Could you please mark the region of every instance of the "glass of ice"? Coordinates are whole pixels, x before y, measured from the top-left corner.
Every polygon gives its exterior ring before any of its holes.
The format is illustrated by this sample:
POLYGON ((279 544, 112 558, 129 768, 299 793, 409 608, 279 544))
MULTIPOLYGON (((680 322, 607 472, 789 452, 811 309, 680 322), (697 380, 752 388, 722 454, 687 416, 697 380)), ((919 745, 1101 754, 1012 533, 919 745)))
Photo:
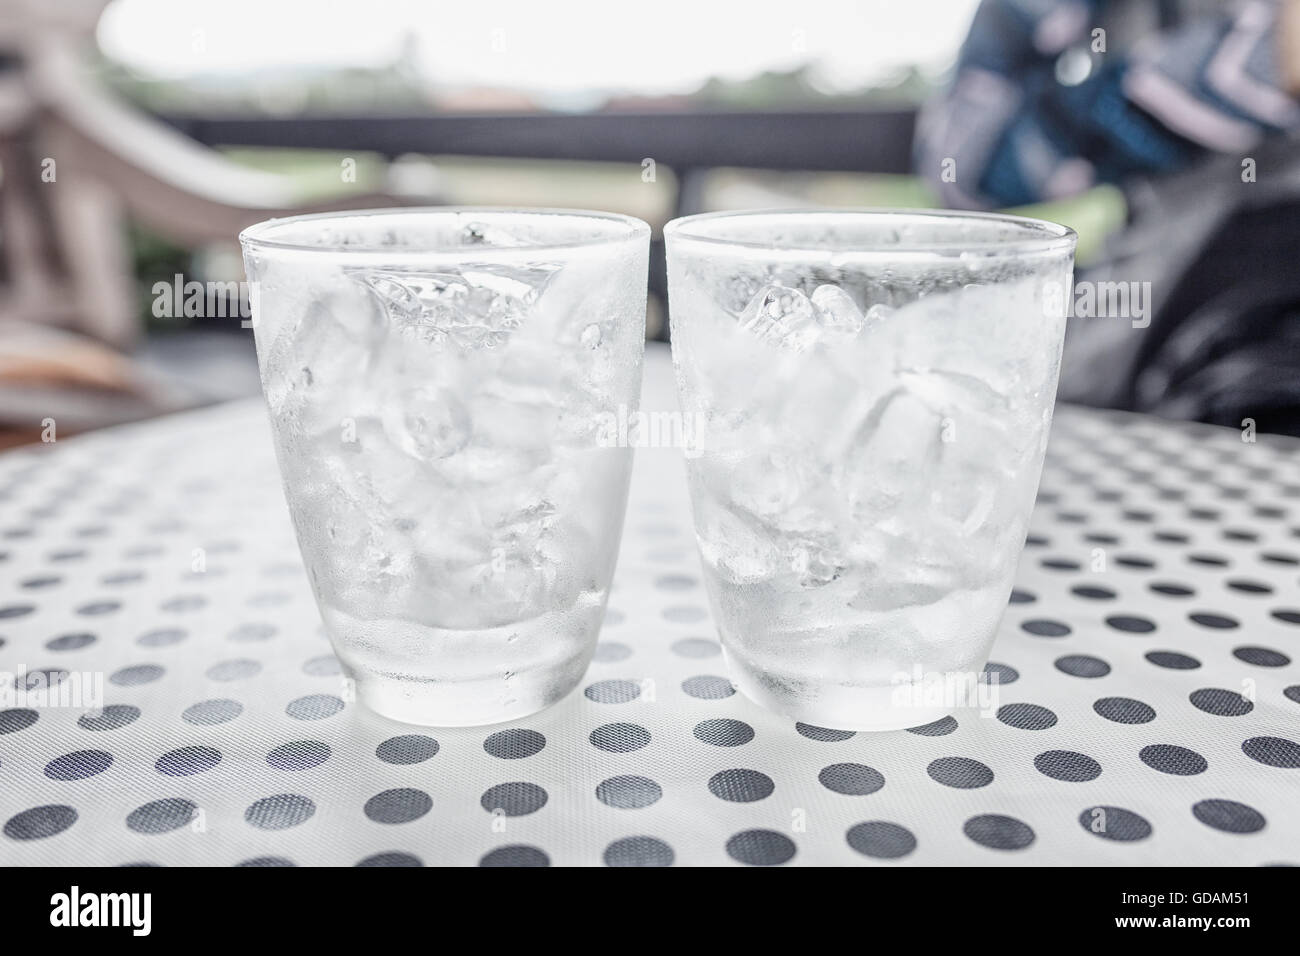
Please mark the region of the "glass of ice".
POLYGON ((467 726, 511 720, 540 710, 573 689, 590 661, 604 609, 621 533, 631 466, 631 448, 613 446, 605 422, 637 406, 643 353, 649 226, 628 217, 561 210, 403 209, 307 216, 263 222, 241 233, 258 357, 285 493, 310 581, 332 644, 361 701, 385 716, 422 725, 467 726))
POLYGON ((694 425, 698 444, 686 458, 695 526, 710 599, 734 682, 745 695, 778 713, 819 726, 855 731, 920 726, 979 698, 978 682, 1010 591, 1038 484, 1055 396, 1076 236, 1063 226, 1015 217, 942 212, 845 210, 713 214, 674 220, 666 228, 673 352, 683 413, 694 425))

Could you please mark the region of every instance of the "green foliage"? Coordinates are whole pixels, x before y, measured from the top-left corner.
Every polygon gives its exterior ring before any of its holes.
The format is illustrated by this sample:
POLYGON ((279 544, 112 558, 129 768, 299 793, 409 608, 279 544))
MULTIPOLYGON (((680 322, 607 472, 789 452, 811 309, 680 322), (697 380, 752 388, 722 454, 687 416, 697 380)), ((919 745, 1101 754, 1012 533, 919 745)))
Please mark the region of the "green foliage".
POLYGON ((1012 213, 1058 222, 1074 229, 1079 237, 1076 258, 1077 265, 1086 266, 1099 255, 1107 238, 1120 230, 1127 220, 1127 205, 1121 190, 1112 185, 1102 185, 1070 198, 1007 210, 1012 213))
POLYGON ((161 281, 171 283, 177 273, 188 274, 191 262, 190 250, 173 244, 144 227, 132 223, 127 226, 128 246, 133 264, 133 274, 137 279, 137 308, 142 323, 150 332, 166 330, 171 331, 189 324, 193 321, 182 316, 160 319, 153 316, 154 283, 161 281))

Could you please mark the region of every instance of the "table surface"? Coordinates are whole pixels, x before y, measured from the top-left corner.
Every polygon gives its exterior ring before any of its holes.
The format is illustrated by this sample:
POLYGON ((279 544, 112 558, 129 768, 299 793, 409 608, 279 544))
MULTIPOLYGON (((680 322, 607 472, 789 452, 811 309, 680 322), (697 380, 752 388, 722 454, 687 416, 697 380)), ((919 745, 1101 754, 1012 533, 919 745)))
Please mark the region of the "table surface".
MULTIPOLYGON (((287 519, 261 402, 243 402, 0 455, 0 666, 17 683, 43 670, 69 686, 102 677, 105 711, 0 702, 0 861, 7 864, 406 865, 980 864, 1069 865, 1300 863, 1300 472, 1295 440, 1110 413, 1060 408, 1029 540, 990 664, 1001 678, 997 713, 966 712, 914 731, 850 734, 794 724, 751 705, 727 683, 694 549, 680 452, 639 449, 619 564, 596 659, 578 690, 552 709, 507 727, 426 730, 383 720, 353 703, 323 634, 287 519)), ((648 352, 644 409, 672 409, 671 369, 663 350, 648 352)))

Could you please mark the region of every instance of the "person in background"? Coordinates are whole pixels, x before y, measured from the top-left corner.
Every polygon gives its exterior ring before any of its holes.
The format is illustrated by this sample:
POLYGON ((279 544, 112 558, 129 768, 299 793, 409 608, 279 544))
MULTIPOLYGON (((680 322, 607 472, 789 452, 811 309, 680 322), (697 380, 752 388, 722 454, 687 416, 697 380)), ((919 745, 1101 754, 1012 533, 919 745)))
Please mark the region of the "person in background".
POLYGON ((951 89, 921 112, 917 140, 918 170, 936 185, 944 205, 959 208, 1011 206, 1071 196, 1099 183, 1122 183, 1134 175, 1160 175, 1182 170, 1209 153, 1243 155, 1263 139, 1300 126, 1300 0, 1247 0, 1238 4, 1208 0, 982 0, 960 53, 951 89))
POLYGON ((982 0, 959 57, 952 87, 921 111, 915 150, 918 171, 936 185, 944 205, 962 208, 1012 206, 1064 198, 1104 183, 1120 185, 1126 199, 1127 223, 1075 276, 1058 393, 1060 400, 1300 436, 1300 275, 1292 266, 1300 253, 1300 12, 1300 0, 982 0), (1129 296, 1086 311, 1078 307, 1080 291, 1125 290, 1129 296), (1144 309, 1139 316, 1130 307, 1140 293, 1144 309))

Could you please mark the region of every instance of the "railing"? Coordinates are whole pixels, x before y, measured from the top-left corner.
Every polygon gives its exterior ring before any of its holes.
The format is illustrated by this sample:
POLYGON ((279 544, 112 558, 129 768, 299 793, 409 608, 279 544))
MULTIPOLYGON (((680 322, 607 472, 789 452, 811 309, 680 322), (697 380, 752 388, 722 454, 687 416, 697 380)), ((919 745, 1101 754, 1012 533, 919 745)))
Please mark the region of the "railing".
MULTIPOLYGON (((331 115, 286 117, 164 115, 159 118, 194 139, 210 146, 245 146, 368 151, 392 158, 408 153, 641 163, 646 157, 675 172, 679 184, 674 206, 676 216, 698 211, 701 173, 711 168, 728 167, 798 171, 842 171, 902 174, 910 171, 915 110, 909 107, 863 110, 603 112, 580 114, 528 113, 415 115, 331 115)), ((651 242, 650 291, 666 303, 666 271, 661 238, 651 242)))
POLYGON ((405 153, 638 162, 648 157, 679 172, 721 166, 790 170, 902 173, 909 171, 915 112, 910 108, 869 110, 760 111, 551 114, 400 115, 267 117, 166 115, 161 118, 202 144, 364 150, 394 157, 405 153))

